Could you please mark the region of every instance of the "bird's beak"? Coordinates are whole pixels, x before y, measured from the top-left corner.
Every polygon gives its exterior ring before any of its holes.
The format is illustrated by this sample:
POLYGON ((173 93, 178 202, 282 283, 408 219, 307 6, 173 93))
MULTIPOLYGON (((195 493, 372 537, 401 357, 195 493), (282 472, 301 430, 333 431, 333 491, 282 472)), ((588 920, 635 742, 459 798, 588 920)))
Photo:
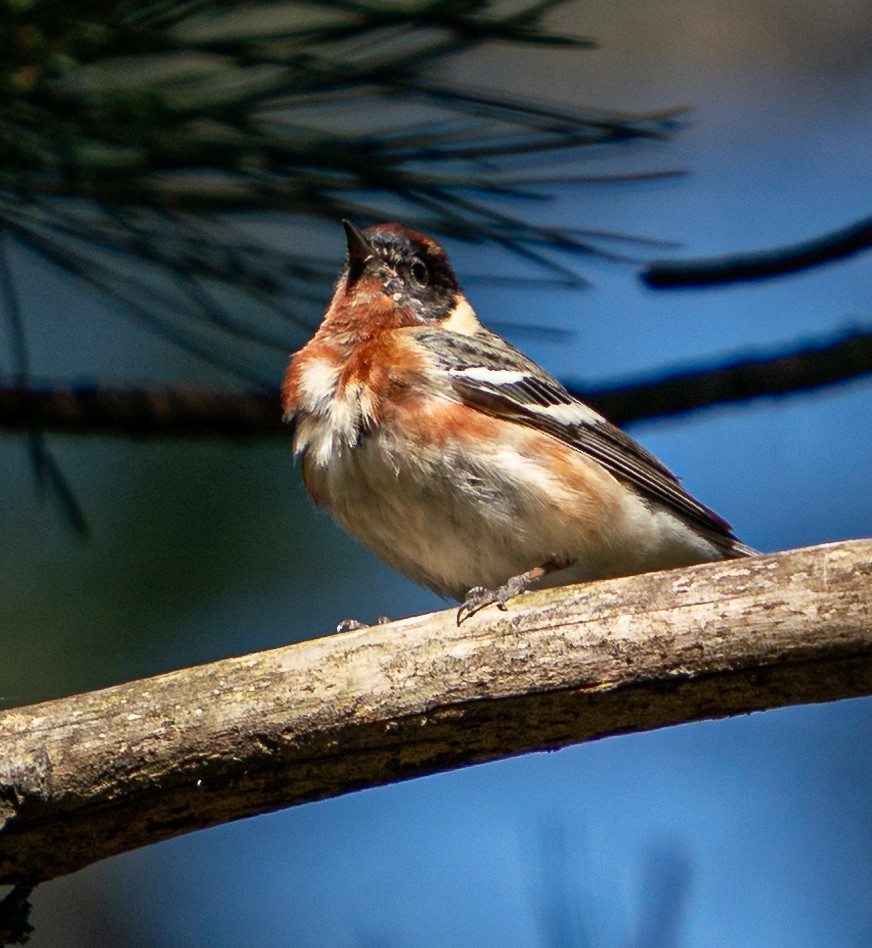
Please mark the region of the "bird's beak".
POLYGON ((358 280, 362 273, 367 260, 376 255, 374 249, 364 235, 356 226, 345 218, 342 223, 346 233, 348 250, 348 272, 347 281, 349 286, 354 284, 358 280))

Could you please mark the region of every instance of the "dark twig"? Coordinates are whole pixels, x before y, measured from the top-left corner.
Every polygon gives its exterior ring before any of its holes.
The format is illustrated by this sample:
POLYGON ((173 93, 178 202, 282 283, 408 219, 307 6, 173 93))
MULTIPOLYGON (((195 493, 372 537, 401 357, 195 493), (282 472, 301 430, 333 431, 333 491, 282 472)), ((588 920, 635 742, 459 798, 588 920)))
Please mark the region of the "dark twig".
MULTIPOLYGON (((288 427, 281 422, 278 390, 228 392, 189 387, 113 388, 97 385, 36 388, 8 384, 0 387, 0 428, 9 431, 39 430, 71 434, 108 434, 129 437, 230 437, 288 435, 288 427)), ((831 385, 872 374, 872 330, 855 330, 841 335, 808 341, 798 348, 776 355, 740 358, 709 368, 677 372, 648 380, 598 387, 570 383, 569 389, 619 424, 683 414, 716 405, 765 397, 777 397, 831 385)))
POLYGON ((568 386, 573 393, 590 402, 615 423, 620 424, 684 414, 713 406, 767 397, 780 397, 844 382, 872 373, 872 330, 855 330, 838 336, 806 341, 797 348, 779 355, 751 356, 736 359, 724 364, 678 372, 644 381, 631 382, 606 389, 592 390, 572 384, 568 386))
POLYGON ((651 263, 639 276, 652 289, 669 289, 714 286, 779 277, 806 270, 849 257, 872 247, 872 216, 843 228, 807 241, 765 251, 683 261, 659 261, 651 263))
POLYGON ((85 385, 65 388, 35 389, 18 386, 0 387, 0 428, 19 430, 37 429, 68 434, 106 434, 129 437, 238 437, 287 433, 287 428, 281 424, 278 390, 229 392, 186 387, 118 388, 85 385))

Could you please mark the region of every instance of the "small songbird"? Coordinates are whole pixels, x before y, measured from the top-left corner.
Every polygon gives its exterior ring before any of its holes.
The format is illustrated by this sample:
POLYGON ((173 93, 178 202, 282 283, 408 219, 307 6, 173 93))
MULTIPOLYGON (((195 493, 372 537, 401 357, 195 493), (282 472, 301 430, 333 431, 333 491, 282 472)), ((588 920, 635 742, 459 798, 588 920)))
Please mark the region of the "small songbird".
POLYGON ((688 494, 669 470, 641 446, 571 394, 558 381, 499 336, 483 327, 466 299, 442 247, 435 240, 391 222, 361 231, 345 220, 348 254, 331 302, 314 337, 293 356, 282 386, 284 418, 295 423, 295 446, 308 494, 346 529, 397 570, 439 594, 461 600, 457 623, 492 602, 505 609, 507 600, 531 586, 558 585, 633 574, 752 554, 718 515, 688 494))

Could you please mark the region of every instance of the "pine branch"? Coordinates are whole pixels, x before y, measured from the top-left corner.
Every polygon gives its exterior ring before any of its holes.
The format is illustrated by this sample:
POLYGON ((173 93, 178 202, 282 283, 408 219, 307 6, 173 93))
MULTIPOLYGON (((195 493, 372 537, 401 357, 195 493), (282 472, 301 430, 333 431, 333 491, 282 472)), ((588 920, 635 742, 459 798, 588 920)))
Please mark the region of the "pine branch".
MULTIPOLYGON (((74 434, 108 434, 125 437, 214 437, 289 436, 289 428, 281 422, 278 389, 270 388, 255 392, 227 392, 179 386, 159 388, 113 388, 101 386, 47 387, 37 389, 20 385, 0 386, 0 430, 74 434)), ((600 387, 569 383, 570 390, 617 424, 684 414, 717 405, 766 397, 779 397, 836 384, 872 374, 872 331, 851 331, 836 337, 825 336, 778 355, 738 358, 717 366, 666 374, 653 379, 600 387)))
POLYGON ((760 357, 749 356, 736 358, 722 364, 666 374, 647 380, 613 386, 606 390, 588 390, 580 385, 569 384, 570 390, 580 398, 591 401, 604 415, 618 424, 682 415, 715 406, 763 398, 778 398, 843 383, 872 374, 872 330, 850 330, 834 337, 830 335, 811 340, 803 340, 798 346, 783 352, 760 357))
MULTIPOLYGON (((264 236, 266 215, 280 215, 287 226, 351 218, 362 224, 384 219, 386 205, 407 224, 422 230, 507 246, 536 260, 552 274, 563 274, 556 252, 608 253, 608 241, 622 238, 569 227, 540 228, 517 213, 494 214, 489 202, 507 196, 541 202, 570 180, 547 166, 559 156, 566 160, 592 145, 667 136, 679 126, 674 111, 638 115, 567 107, 456 84, 439 71, 444 60, 501 43, 508 50, 531 47, 586 49, 596 45, 586 38, 551 33, 544 20, 563 0, 506 5, 494 0, 426 0, 413 4, 351 0, 273 0, 245 11, 220 0, 184 4, 69 1, 62 4, 0 2, 0 235, 97 289, 163 337, 246 378, 245 367, 221 349, 228 336, 247 333, 256 344, 276 313, 295 329, 307 325, 313 282, 327 292, 336 271, 310 250, 311 238, 279 241, 264 236), (245 318, 231 321, 218 303, 237 292, 249 299, 245 318)), ((15 310, 0 297, 0 311, 15 328, 15 310)))
POLYGON ((230 392, 179 386, 156 388, 114 388, 95 386, 36 389, 18 386, 0 387, 0 429, 75 434, 106 434, 125 437, 211 437, 230 438, 271 435, 288 435, 290 428, 282 423, 280 415, 280 393, 278 387, 256 392, 246 391, 230 392))
POLYGON ((724 285, 780 277, 808 270, 864 252, 872 248, 872 218, 865 218, 846 227, 803 242, 763 251, 692 260, 652 262, 639 276, 650 288, 661 289, 693 288, 724 285))
POLYGON ((313 800, 492 760, 614 735, 793 704, 872 694, 872 540, 855 540, 764 556, 528 594, 511 602, 509 612, 484 611, 458 628, 451 610, 201 666, 0 714, 0 883, 30 884, 74 871, 102 858, 212 825, 313 800))

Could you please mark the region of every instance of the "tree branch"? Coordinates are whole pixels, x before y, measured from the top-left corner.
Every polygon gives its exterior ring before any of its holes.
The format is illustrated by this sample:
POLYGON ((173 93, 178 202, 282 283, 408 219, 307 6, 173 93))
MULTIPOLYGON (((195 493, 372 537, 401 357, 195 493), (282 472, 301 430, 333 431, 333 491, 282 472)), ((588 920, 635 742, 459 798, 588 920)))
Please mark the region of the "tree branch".
POLYGON ((807 270, 849 257, 872 248, 872 216, 842 228, 806 241, 768 250, 692 260, 666 261, 653 261, 640 275, 643 282, 653 289, 673 289, 715 286, 773 278, 807 270))
POLYGON ((872 540, 859 540, 531 594, 511 602, 509 612, 485 611, 457 628, 452 610, 236 658, 3 713, 0 719, 0 882, 30 883, 68 873, 99 859, 200 828, 308 801, 481 762, 622 733, 810 701, 828 701, 872 692, 872 540))
POLYGON ((747 356, 717 365, 664 375, 647 381, 631 382, 606 389, 586 391, 579 385, 567 385, 572 392, 590 403, 616 424, 681 415, 714 406, 769 397, 780 397, 846 382, 872 373, 872 331, 854 330, 835 336, 829 336, 805 341, 791 350, 762 357, 747 356))
POLYGON ((183 385, 145 388, 115 388, 107 386, 84 385, 69 387, 33 388, 25 386, 0 386, 0 429, 89 435, 100 434, 137 438, 150 437, 220 437, 225 438, 288 434, 288 426, 282 422, 279 388, 272 388, 257 392, 216 390, 183 385))
MULTIPOLYGON (((58 387, 37 389, 18 385, 0 386, 0 430, 76 434, 107 434, 129 437, 237 437, 288 434, 288 428, 280 421, 278 389, 255 392, 232 392, 180 387, 122 389, 99 386, 58 387)), ((733 359, 720 365, 665 375, 654 379, 596 388, 570 382, 568 388, 617 424, 658 417, 673 416, 724 403, 784 395, 839 383, 872 373, 872 331, 856 330, 812 340, 781 354, 733 359)))

